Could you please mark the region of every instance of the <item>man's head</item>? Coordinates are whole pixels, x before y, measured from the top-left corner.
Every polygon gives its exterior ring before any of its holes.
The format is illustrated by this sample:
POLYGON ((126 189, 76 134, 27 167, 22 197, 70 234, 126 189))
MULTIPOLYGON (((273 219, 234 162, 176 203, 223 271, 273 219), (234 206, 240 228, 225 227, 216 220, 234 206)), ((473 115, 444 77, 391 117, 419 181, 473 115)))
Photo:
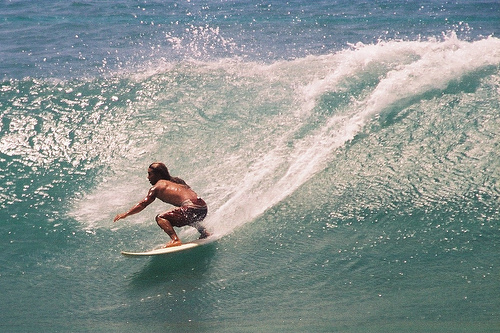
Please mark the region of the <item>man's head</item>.
POLYGON ((150 165, 148 169, 148 179, 152 185, 155 185, 160 179, 171 180, 171 177, 167 168, 164 163, 156 162, 150 165))

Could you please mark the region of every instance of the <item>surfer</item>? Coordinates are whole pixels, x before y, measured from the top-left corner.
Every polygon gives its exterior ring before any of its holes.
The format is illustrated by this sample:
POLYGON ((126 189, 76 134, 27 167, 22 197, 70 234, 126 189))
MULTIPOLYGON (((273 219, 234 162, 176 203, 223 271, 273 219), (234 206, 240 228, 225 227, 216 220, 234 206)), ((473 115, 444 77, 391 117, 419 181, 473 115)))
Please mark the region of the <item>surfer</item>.
POLYGON ((173 227, 182 227, 188 225, 197 229, 200 234, 200 239, 206 238, 210 235, 200 223, 206 216, 207 212, 207 204, 180 178, 171 176, 165 164, 156 162, 151 164, 148 169, 148 179, 152 186, 145 198, 126 212, 115 216, 114 222, 140 212, 150 204, 157 198, 176 207, 166 212, 156 216, 156 223, 168 234, 171 239, 164 247, 178 246, 182 244, 173 227))

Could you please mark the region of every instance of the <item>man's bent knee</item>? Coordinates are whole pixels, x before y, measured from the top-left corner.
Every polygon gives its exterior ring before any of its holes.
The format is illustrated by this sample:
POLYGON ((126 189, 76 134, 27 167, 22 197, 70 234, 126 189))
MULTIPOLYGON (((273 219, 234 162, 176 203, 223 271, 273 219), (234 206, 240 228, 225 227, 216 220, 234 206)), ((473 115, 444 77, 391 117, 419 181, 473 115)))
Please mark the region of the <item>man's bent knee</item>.
POLYGON ((155 218, 156 221, 159 226, 163 229, 166 227, 170 228, 172 227, 170 222, 164 217, 160 214, 158 214, 155 218))

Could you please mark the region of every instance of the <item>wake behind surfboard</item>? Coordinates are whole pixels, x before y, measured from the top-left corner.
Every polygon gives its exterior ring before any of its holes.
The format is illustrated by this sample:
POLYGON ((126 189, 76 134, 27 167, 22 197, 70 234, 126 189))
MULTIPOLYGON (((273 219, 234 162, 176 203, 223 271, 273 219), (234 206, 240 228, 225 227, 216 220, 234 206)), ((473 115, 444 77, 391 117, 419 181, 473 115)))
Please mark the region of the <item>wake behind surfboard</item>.
POLYGON ((161 248, 143 252, 137 252, 121 251, 121 254, 128 256, 151 256, 168 254, 190 249, 211 243, 217 240, 217 237, 210 237, 205 239, 200 239, 193 241, 185 243, 179 246, 170 247, 166 248, 161 248))

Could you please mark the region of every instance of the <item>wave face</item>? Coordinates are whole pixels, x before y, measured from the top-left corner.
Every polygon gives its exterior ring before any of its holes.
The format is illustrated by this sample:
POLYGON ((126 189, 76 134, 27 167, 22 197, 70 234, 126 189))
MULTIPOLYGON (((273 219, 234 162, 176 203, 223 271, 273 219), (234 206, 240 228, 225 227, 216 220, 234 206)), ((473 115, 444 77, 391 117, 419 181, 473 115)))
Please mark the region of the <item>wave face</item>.
MULTIPOLYGON (((56 331, 212 331, 216 332, 301 330, 354 332, 359 331, 443 331, 493 331, 498 325, 500 304, 498 300, 500 195, 498 154, 500 142, 500 40, 494 36, 467 38, 474 30, 465 24, 439 38, 379 38, 383 30, 376 30, 367 42, 346 23, 335 22, 354 34, 356 43, 345 44, 346 35, 321 46, 308 41, 320 31, 309 29, 305 16, 291 26, 281 23, 287 34, 279 36, 261 22, 250 23, 242 13, 269 14, 279 27, 282 4, 234 7, 228 25, 159 22, 159 11, 170 7, 172 17, 191 17, 187 11, 221 19, 226 6, 211 4, 205 9, 184 5, 135 5, 116 1, 107 32, 93 3, 74 2, 66 8, 68 19, 85 25, 86 33, 77 33, 74 25, 51 16, 35 16, 43 29, 68 28, 74 39, 65 54, 38 46, 31 50, 36 66, 23 54, 2 64, 7 76, 0 84, 0 218, 0 287, 6 296, 0 307, 2 326, 11 331, 51 330, 56 331), (120 250, 146 250, 166 242, 166 237, 156 225, 153 216, 170 207, 156 202, 141 213, 113 225, 113 216, 135 204, 148 191, 147 168, 152 161, 165 161, 173 175, 184 178, 210 206, 205 226, 222 238, 215 244, 170 257, 139 260, 121 257, 120 250), (120 33, 128 21, 122 13, 132 13, 143 22, 127 45, 123 36, 107 44, 97 34, 120 33), (82 8, 95 13, 93 30, 77 18, 82 8), (300 45, 278 44, 289 36, 299 36, 300 45), (266 35, 274 41, 258 45, 253 38, 266 35), (29 310, 30 318, 19 318, 20 308, 29 310), (120 56, 110 56, 111 48, 121 46, 120 56), (149 53, 138 47, 139 34, 149 53), (88 44, 96 49, 85 57, 88 44), (33 66, 37 75, 26 75, 33 66)), ((325 4, 302 4, 317 22, 328 24, 325 4)), ((21 4, 4 5, 7 27, 15 27, 28 19, 13 15, 21 4)), ((429 18, 409 27, 414 37, 433 27, 429 18)), ((9 44, 0 55, 14 54, 20 40, 0 35, 9 44)), ((185 241, 196 237, 195 229, 183 228, 178 233, 185 241)), ((391 22, 381 7, 371 14, 391 22)), ((362 17, 351 4, 343 9, 362 17)), ((45 42, 60 46, 67 42, 49 39, 45 42)), ((301 7, 297 3, 288 9, 297 14, 301 7)), ((487 14, 489 3, 478 5, 487 14)), ((28 24, 27 31, 39 31, 28 24)))

